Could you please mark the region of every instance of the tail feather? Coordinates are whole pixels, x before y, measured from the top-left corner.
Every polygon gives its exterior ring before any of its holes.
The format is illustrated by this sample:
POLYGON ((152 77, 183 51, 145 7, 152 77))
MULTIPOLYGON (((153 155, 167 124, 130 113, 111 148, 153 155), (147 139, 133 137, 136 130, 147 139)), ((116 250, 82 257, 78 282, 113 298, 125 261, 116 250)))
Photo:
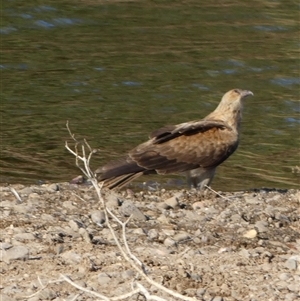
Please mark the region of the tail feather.
POLYGON ((155 173, 155 171, 150 171, 140 166, 134 161, 130 157, 127 157, 111 162, 97 169, 95 172, 99 181, 104 181, 104 187, 108 187, 110 189, 116 188, 116 187, 120 188, 122 187, 131 181, 144 174, 155 173))
POLYGON ((105 180, 104 181, 104 187, 106 187, 110 189, 119 188, 121 188, 127 184, 145 173, 141 172, 137 172, 139 173, 131 174, 127 174, 113 178, 112 178, 105 180))

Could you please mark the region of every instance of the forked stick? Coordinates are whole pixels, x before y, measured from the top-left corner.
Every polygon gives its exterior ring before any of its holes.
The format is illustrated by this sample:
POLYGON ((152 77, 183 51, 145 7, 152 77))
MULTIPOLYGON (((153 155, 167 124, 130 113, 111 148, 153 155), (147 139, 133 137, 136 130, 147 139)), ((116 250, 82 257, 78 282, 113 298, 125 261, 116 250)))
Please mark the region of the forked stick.
MULTIPOLYGON (((67 141, 65 142, 65 146, 68 151, 76 157, 76 165, 89 180, 92 184, 96 191, 98 198, 103 206, 105 215, 106 223, 124 259, 135 269, 138 274, 150 284, 176 298, 186 301, 196 301, 197 299, 182 295, 167 288, 148 277, 144 266, 131 252, 129 247, 127 243, 126 234, 126 226, 130 219, 130 218, 124 223, 119 220, 107 207, 102 195, 101 190, 104 183, 98 183, 94 173, 90 168, 90 161, 92 156, 97 150, 93 150, 85 139, 83 141, 81 144, 81 148, 82 156, 79 156, 78 151, 78 147, 80 143, 75 137, 72 133, 69 127, 69 123, 67 122, 66 126, 71 137, 75 143, 75 151, 70 148, 67 141), (112 227, 108 218, 108 214, 114 218, 122 227, 123 241, 125 248, 123 248, 112 227), (90 151, 87 159, 86 156, 85 147, 90 151), (80 160, 83 164, 83 167, 80 163, 80 160)), ((148 300, 152 300, 167 301, 160 297, 151 295, 140 283, 136 282, 135 284, 138 288, 130 293, 140 293, 148 300)), ((101 296, 104 300, 119 300, 124 299, 124 294, 121 299, 121 296, 110 298, 105 297, 101 296)), ((71 283, 71 280, 66 277, 67 276, 62 276, 67 282, 71 283)), ((98 296, 100 297, 100 293, 98 296)))

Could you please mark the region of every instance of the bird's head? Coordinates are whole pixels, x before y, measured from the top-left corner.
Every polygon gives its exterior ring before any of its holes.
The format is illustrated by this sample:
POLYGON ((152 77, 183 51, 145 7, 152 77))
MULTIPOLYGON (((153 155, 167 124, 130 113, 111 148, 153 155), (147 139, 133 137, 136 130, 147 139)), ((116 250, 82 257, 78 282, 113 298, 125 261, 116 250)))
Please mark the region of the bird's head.
POLYGON ((243 104, 242 100, 247 97, 249 96, 253 96, 253 93, 248 90, 234 89, 225 93, 221 101, 215 111, 212 113, 210 115, 217 119, 219 119, 223 120, 229 124, 233 126, 237 126, 238 127, 240 123, 243 104))
POLYGON ((222 104, 222 106, 226 106, 232 110, 240 109, 240 108, 242 105, 242 100, 247 97, 249 96, 253 96, 253 93, 250 91, 248 90, 234 89, 225 93, 223 97, 222 98, 220 105, 222 104))

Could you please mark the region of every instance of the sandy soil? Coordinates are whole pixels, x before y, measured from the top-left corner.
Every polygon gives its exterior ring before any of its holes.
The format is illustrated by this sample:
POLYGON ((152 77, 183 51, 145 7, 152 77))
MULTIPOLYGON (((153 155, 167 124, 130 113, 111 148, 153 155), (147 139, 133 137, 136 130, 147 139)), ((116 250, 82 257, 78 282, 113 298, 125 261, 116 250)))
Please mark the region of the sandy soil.
MULTIPOLYGON (((162 189, 157 191, 132 192, 128 190, 118 194, 106 194, 107 206, 124 222, 131 213, 133 217, 127 225, 126 232, 129 247, 134 255, 144 264, 148 276, 166 287, 195 300, 232 301, 236 300, 263 301, 283 300, 287 301, 300 300, 300 190, 276 191, 261 190, 230 193, 221 193, 223 198, 211 192, 206 193, 186 190, 166 191, 162 189)), ((104 215, 92 186, 62 183, 37 186, 9 185, 0 188, 1 225, 0 261, 1 267, 0 300, 102 300, 89 293, 83 292, 62 280, 60 275, 66 275, 75 283, 88 290, 100 293, 110 298, 131 292, 133 280, 143 285, 150 294, 169 300, 178 300, 145 281, 135 271, 123 258, 104 220, 104 215), (14 195, 14 190, 18 192, 20 200, 14 195)), ((112 226, 119 237, 122 233, 120 225, 111 219, 112 226)), ((144 296, 135 294, 125 300, 147 300, 144 296)))

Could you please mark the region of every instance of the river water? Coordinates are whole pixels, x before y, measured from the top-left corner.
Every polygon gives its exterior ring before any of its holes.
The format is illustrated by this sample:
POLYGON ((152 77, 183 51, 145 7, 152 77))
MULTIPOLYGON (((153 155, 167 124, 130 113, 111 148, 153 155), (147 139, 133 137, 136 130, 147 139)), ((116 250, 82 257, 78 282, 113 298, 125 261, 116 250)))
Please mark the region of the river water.
MULTIPOLYGON (((299 187, 300 176, 296 166, 300 166, 300 141, 299 8, 297 1, 134 1, 76 1, 4 1, 2 5, 1 40, 1 167, 0 182, 32 183, 50 181, 68 181, 81 172, 75 167, 74 158, 64 149, 64 140, 69 139, 65 124, 68 119, 73 131, 79 139, 86 138, 93 148, 100 149, 91 162, 93 168, 117 157, 146 139, 150 132, 166 124, 175 124, 204 117, 214 109, 225 92, 233 88, 249 89, 256 95, 246 99, 243 117, 241 140, 238 150, 218 169, 212 188, 223 190, 234 190, 264 187, 291 188, 299 187)), ((172 178, 160 177, 153 179, 166 183, 183 183, 182 177, 172 178)))

